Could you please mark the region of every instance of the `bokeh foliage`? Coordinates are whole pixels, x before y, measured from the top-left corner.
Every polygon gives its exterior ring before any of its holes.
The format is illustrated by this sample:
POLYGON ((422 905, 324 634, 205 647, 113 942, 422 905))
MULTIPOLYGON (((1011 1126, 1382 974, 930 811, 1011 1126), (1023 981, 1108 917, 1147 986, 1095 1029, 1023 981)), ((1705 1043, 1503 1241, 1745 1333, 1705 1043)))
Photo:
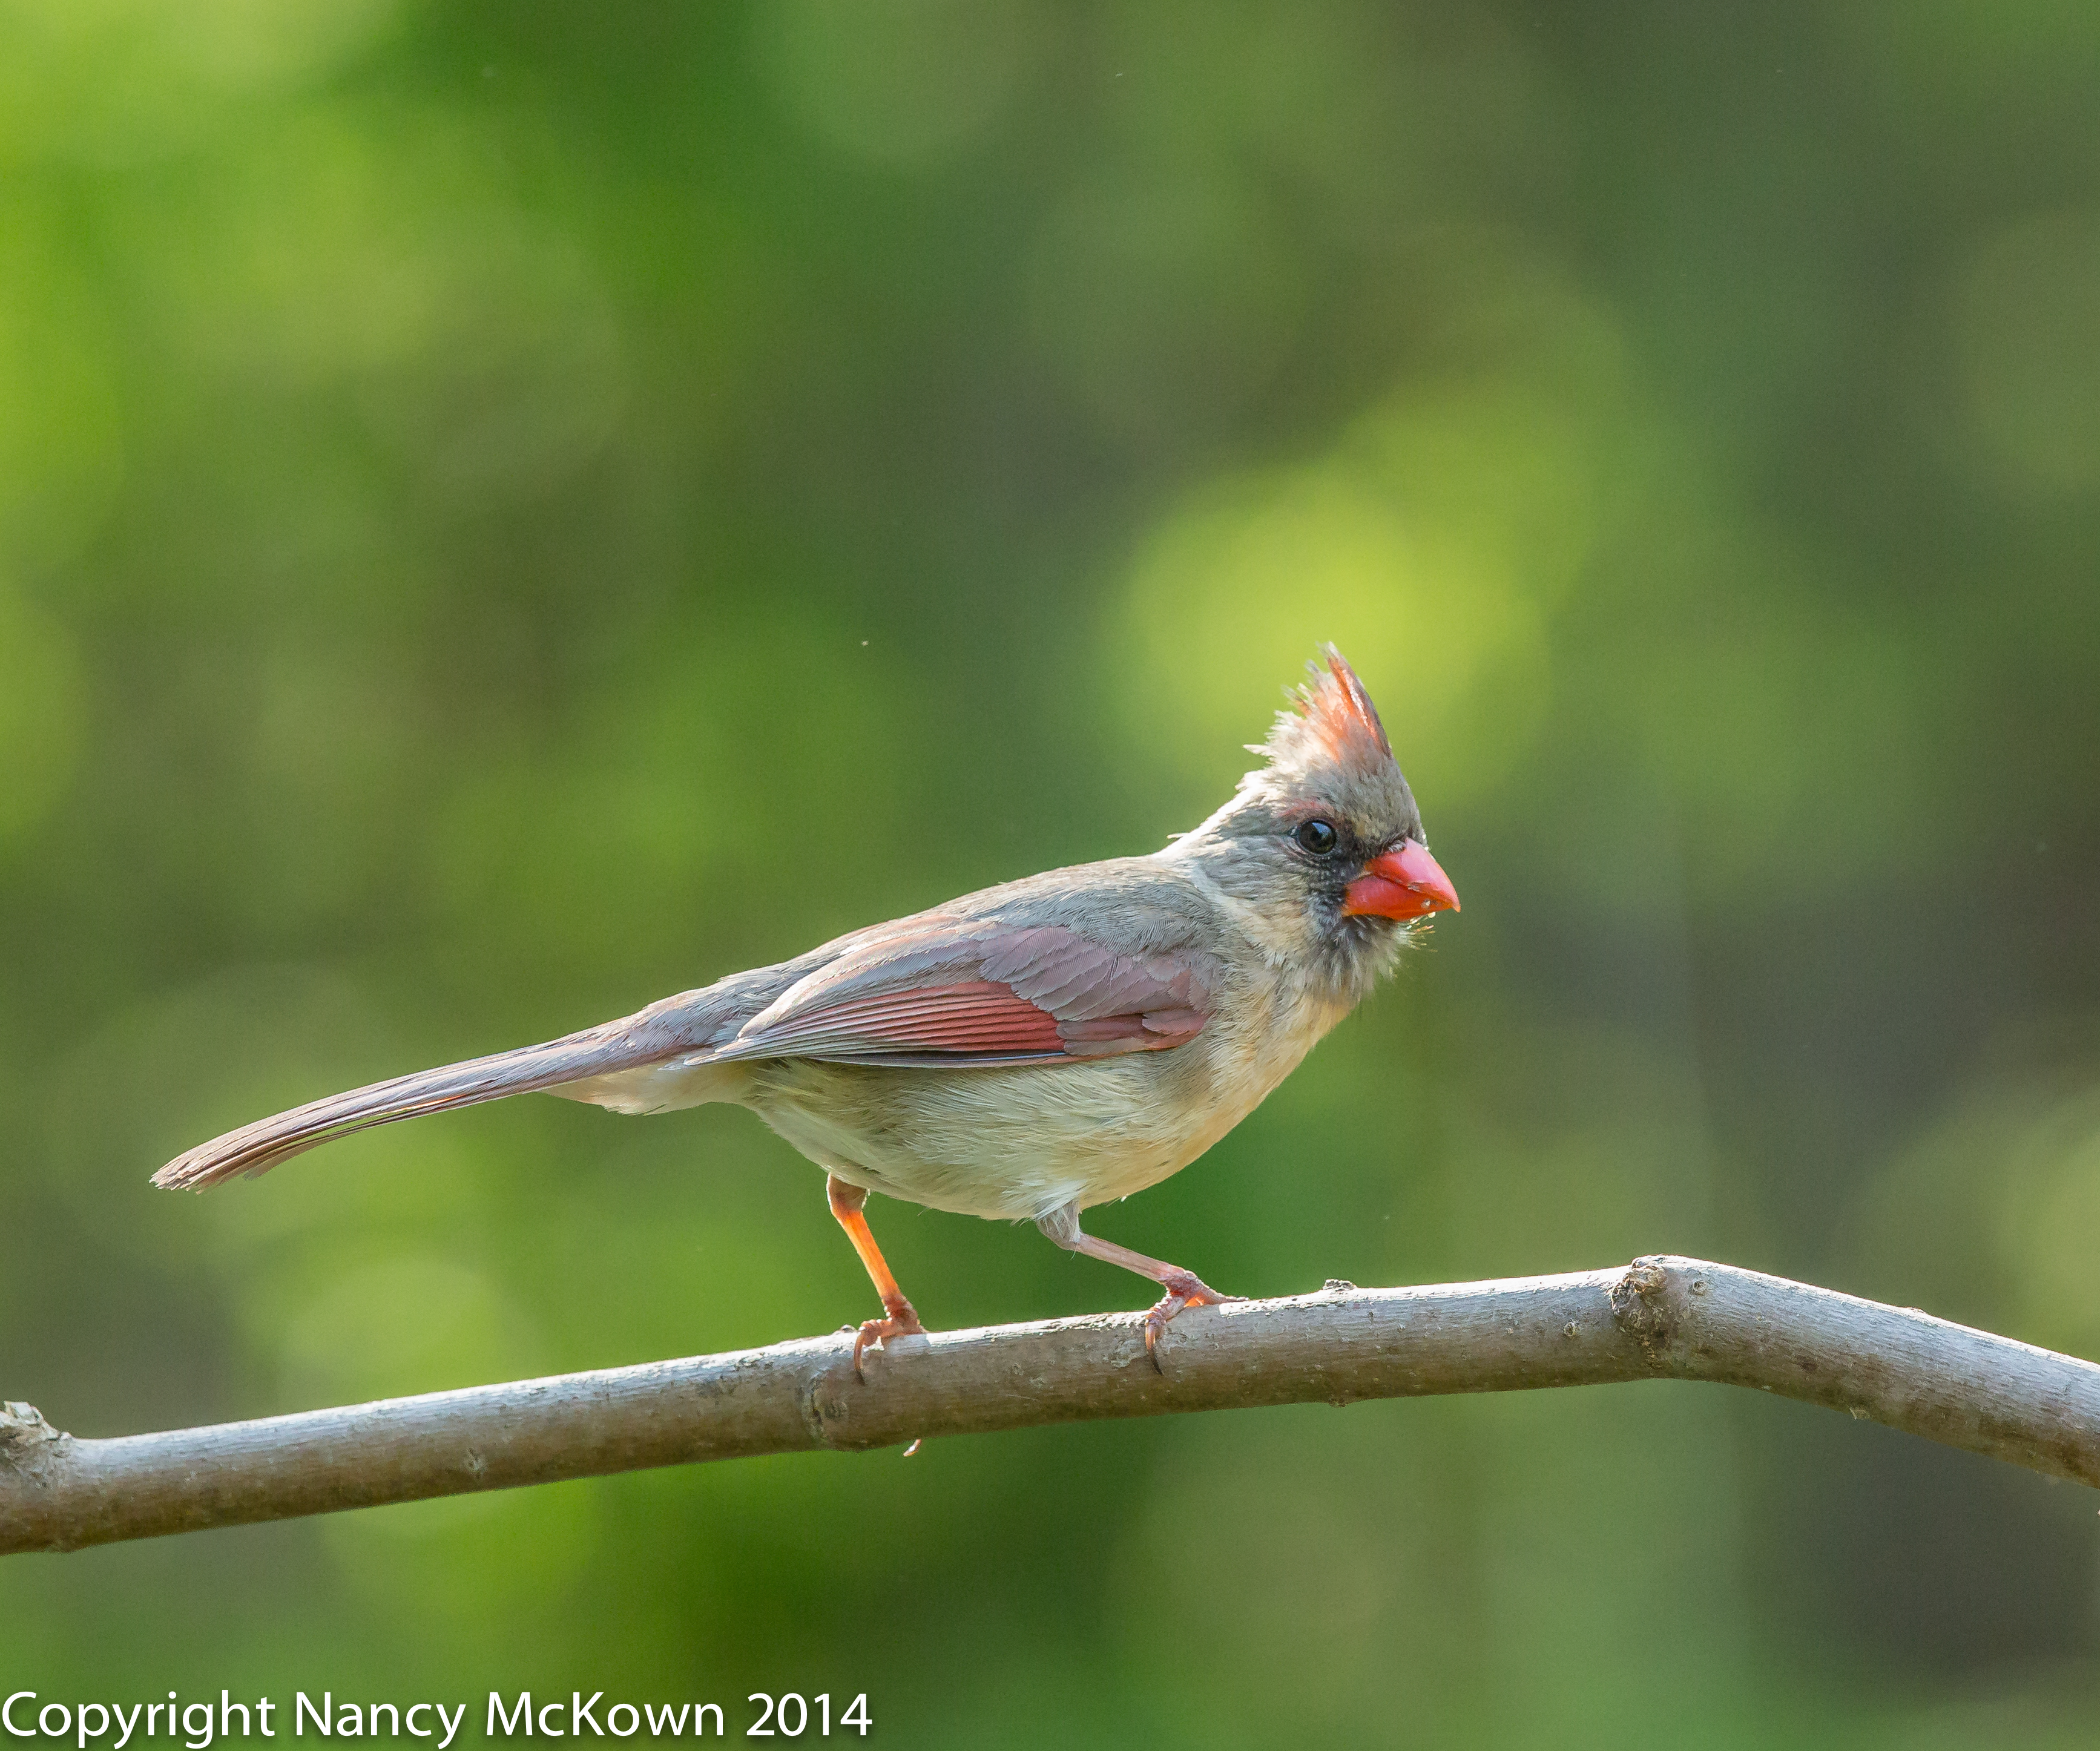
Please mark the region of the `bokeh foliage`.
MULTIPOLYGON (((778 1339, 863 1317, 870 1296, 805 1163, 735 1111, 634 1122, 538 1100, 378 1131, 201 1202, 148 1193, 153 1166, 227 1125, 376 1075, 549 1035, 990 880, 1155 845, 1215 803, 1316 639, 1338 640, 1378 695, 1467 911, 1231 1139, 1099 1227, 1246 1292, 1581 1268, 1674 1249, 1782 1271, 2100 1355, 2100 11, 2054 0, 1860 0, 1846 7, 779 0, 762 7, 8 0, 0 7, 0 1384, 79 1433, 112 1432, 778 1339)), ((0 1581, 0 1678, 71 1697, 264 1689, 477 1697, 494 1685, 646 1697, 869 1691, 886 1737, 913 1744, 1620 1742, 1634 1722, 1700 1744, 2085 1744, 2100 1722, 2092 1499, 1820 1412, 1666 1387, 1082 1427, 850 1460, 815 1457, 653 1475, 9 1564, 0 1581)), ((880 1204, 876 1226, 921 1308, 946 1325, 1140 1303, 1136 1285, 1020 1232, 880 1204)))

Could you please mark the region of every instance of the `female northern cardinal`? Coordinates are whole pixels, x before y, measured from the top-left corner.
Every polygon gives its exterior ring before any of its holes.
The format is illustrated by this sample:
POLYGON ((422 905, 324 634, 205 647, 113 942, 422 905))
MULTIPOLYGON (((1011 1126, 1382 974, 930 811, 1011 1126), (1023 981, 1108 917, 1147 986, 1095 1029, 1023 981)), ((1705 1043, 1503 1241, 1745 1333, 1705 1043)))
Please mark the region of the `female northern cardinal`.
POLYGON ((854 1347, 924 1329, 882 1259, 862 1211, 870 1190, 986 1219, 1031 1220, 1057 1245, 1139 1272, 1165 1288, 1146 1318, 1147 1348, 1184 1307, 1226 1299, 1189 1272, 1082 1233, 1079 1211, 1154 1184, 1194 1159, 1250 1112, 1388 969, 1419 920, 1459 901, 1424 842, 1420 816, 1370 699, 1340 654, 1330 646, 1260 748, 1266 761, 1213 816, 1158 853, 1049 871, 854 933, 780 965, 742 973, 562 1039, 396 1078, 305 1105, 214 1140, 162 1167, 157 1185, 200 1189, 237 1175, 259 1172, 320 1142, 377 1123, 539 1090, 640 1114, 725 1100, 747 1106, 827 1174, 828 1202, 875 1281, 886 1317, 862 1324, 854 1347))

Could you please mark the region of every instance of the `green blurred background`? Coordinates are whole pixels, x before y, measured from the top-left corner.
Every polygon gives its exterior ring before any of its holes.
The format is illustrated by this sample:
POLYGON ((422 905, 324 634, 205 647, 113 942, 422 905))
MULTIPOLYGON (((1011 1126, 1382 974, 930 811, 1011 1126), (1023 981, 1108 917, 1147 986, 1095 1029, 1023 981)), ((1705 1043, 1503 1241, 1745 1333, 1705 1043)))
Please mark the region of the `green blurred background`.
MULTIPOLYGON (((538 1098, 373 1133, 204 1201, 150 1192, 151 1169, 220 1128, 374 1077, 556 1034, 987 882, 1160 844, 1220 801, 1317 639, 1338 640, 1376 695, 1467 910, 1210 1158, 1096 1225, 1245 1293, 1563 1271, 1674 1249, 1779 1271, 2100 1356, 2100 9, 2054 0, 1772 4, 1051 4, 1049 0, 782 0, 761 7, 349 0, 7 0, 0 13, 0 1390, 86 1435, 776 1341, 873 1311, 812 1167, 734 1109, 638 1122, 538 1098)), ((638 1699, 867 1691, 881 1737, 909 1745, 1612 1743, 2084 1746, 2100 1728, 2100 1524, 2092 1494, 1762 1396, 1657 1386, 1183 1418, 679 1471, 7 1564, 0 1571, 0 1679, 68 1698, 305 1688, 370 1699, 595 1688, 638 1699)), ((919 1307, 944 1326, 1143 1304, 1142 1285, 1017 1231, 876 1201, 875 1227, 919 1307)))

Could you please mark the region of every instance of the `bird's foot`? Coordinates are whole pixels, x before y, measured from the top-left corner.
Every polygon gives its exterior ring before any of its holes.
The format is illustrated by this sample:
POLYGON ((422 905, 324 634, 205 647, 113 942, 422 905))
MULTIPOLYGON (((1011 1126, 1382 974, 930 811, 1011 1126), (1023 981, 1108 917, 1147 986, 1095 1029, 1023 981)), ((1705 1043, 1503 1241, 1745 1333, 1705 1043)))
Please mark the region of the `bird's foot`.
POLYGON ((893 1299, 885 1297, 885 1317, 863 1321, 858 1328, 853 1349, 853 1365, 856 1375, 865 1381, 862 1354, 871 1344, 880 1344, 888 1339, 908 1335, 926 1335, 926 1330, 909 1300, 900 1294, 893 1299))
POLYGON ((1209 1305, 1242 1300, 1246 1298, 1224 1294, 1210 1288, 1192 1272, 1179 1269, 1158 1279, 1167 1292, 1147 1312, 1145 1323, 1145 1340, 1147 1352, 1158 1371, 1164 1372, 1157 1346, 1159 1336, 1170 1321, 1189 1306, 1209 1305))

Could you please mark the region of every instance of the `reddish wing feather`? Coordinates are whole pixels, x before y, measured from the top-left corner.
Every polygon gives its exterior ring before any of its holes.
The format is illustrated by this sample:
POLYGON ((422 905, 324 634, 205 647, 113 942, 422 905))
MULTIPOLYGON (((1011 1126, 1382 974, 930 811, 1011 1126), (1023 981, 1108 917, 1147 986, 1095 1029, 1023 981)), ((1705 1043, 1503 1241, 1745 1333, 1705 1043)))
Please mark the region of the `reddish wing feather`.
POLYGON ((922 920, 893 937, 865 939, 781 998, 718 1053, 722 1057, 804 1056, 845 1061, 899 1063, 999 1063, 1061 1056, 1096 1056, 1180 1046, 1200 1030, 1207 1014, 1207 994, 1194 968, 1175 956, 1118 955, 1063 925, 1012 926, 984 920, 929 928, 922 920))
POLYGON ((1016 995, 1005 986, 979 980, 902 990, 847 1000, 805 1012, 765 1031, 762 1036, 772 1055, 882 1054, 928 1050, 970 1054, 1055 1053, 1063 1050, 1056 1020, 1047 1011, 1016 995))

